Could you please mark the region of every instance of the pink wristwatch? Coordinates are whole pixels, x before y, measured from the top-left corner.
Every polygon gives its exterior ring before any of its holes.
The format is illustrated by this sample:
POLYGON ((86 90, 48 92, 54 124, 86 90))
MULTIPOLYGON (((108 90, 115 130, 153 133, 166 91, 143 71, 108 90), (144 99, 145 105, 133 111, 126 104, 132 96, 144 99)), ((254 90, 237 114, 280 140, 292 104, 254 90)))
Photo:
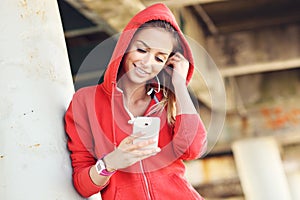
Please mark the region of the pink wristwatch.
POLYGON ((104 159, 99 159, 96 163, 96 170, 99 175, 105 176, 109 176, 113 175, 116 171, 111 172, 107 171, 106 166, 103 160, 104 159))

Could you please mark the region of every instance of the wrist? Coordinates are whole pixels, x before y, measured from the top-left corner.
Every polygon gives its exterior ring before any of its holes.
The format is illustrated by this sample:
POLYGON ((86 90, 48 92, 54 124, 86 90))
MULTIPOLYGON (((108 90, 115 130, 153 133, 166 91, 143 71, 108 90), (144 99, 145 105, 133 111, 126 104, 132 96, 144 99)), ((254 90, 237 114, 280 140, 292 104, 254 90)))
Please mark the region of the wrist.
POLYGON ((110 176, 112 175, 117 171, 112 169, 113 168, 107 168, 107 167, 103 158, 99 159, 96 163, 95 168, 96 166, 96 170, 99 175, 106 176, 110 176))
POLYGON ((102 159, 106 167, 106 170, 109 172, 114 172, 118 169, 116 169, 110 166, 110 163, 106 156, 105 155, 102 159))
POLYGON ((186 82, 181 82, 179 83, 173 84, 175 94, 177 95, 179 94, 183 94, 187 91, 188 91, 187 87, 185 83, 186 82))

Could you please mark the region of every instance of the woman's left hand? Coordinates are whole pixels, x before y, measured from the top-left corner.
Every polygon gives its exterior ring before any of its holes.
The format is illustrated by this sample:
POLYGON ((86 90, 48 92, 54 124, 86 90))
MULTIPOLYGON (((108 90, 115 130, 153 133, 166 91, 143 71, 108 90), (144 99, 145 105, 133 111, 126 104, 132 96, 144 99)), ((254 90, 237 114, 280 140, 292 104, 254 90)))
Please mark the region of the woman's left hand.
POLYGON ((170 76, 172 76, 172 82, 175 87, 178 84, 186 83, 186 80, 188 72, 189 66, 189 62, 181 53, 177 52, 172 56, 170 57, 166 63, 167 67, 165 69, 170 76), (173 67, 170 67, 171 66, 173 67))

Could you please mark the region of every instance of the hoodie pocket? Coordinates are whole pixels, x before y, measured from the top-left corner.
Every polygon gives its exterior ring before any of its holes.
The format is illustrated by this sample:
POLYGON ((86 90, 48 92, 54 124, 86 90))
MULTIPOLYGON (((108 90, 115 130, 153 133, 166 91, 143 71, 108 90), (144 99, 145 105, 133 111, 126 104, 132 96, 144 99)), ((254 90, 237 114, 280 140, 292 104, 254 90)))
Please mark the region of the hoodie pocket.
POLYGON ((146 197, 145 189, 144 189, 142 181, 138 181, 140 182, 132 182, 132 183, 127 185, 119 186, 116 189, 115 196, 114 200, 135 200, 146 199, 147 195, 146 197))
POLYGON ((152 180, 153 184, 152 186, 153 190, 153 193, 155 197, 155 200, 176 199, 197 200, 201 200, 203 199, 198 193, 185 179, 181 177, 176 174, 171 174, 161 177, 157 177, 156 180, 152 180))

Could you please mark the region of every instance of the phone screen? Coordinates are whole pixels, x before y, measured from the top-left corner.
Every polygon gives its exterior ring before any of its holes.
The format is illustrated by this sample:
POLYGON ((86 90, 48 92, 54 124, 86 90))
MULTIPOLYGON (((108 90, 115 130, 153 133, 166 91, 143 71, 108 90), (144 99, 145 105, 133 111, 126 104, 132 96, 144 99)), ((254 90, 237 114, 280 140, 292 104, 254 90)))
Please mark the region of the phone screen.
POLYGON ((133 129, 133 134, 144 133, 144 135, 140 137, 135 139, 133 142, 135 143, 146 140, 153 139, 157 142, 146 147, 149 148, 154 148, 158 146, 158 142, 160 126, 160 118, 158 117, 138 117, 134 120, 133 129))

